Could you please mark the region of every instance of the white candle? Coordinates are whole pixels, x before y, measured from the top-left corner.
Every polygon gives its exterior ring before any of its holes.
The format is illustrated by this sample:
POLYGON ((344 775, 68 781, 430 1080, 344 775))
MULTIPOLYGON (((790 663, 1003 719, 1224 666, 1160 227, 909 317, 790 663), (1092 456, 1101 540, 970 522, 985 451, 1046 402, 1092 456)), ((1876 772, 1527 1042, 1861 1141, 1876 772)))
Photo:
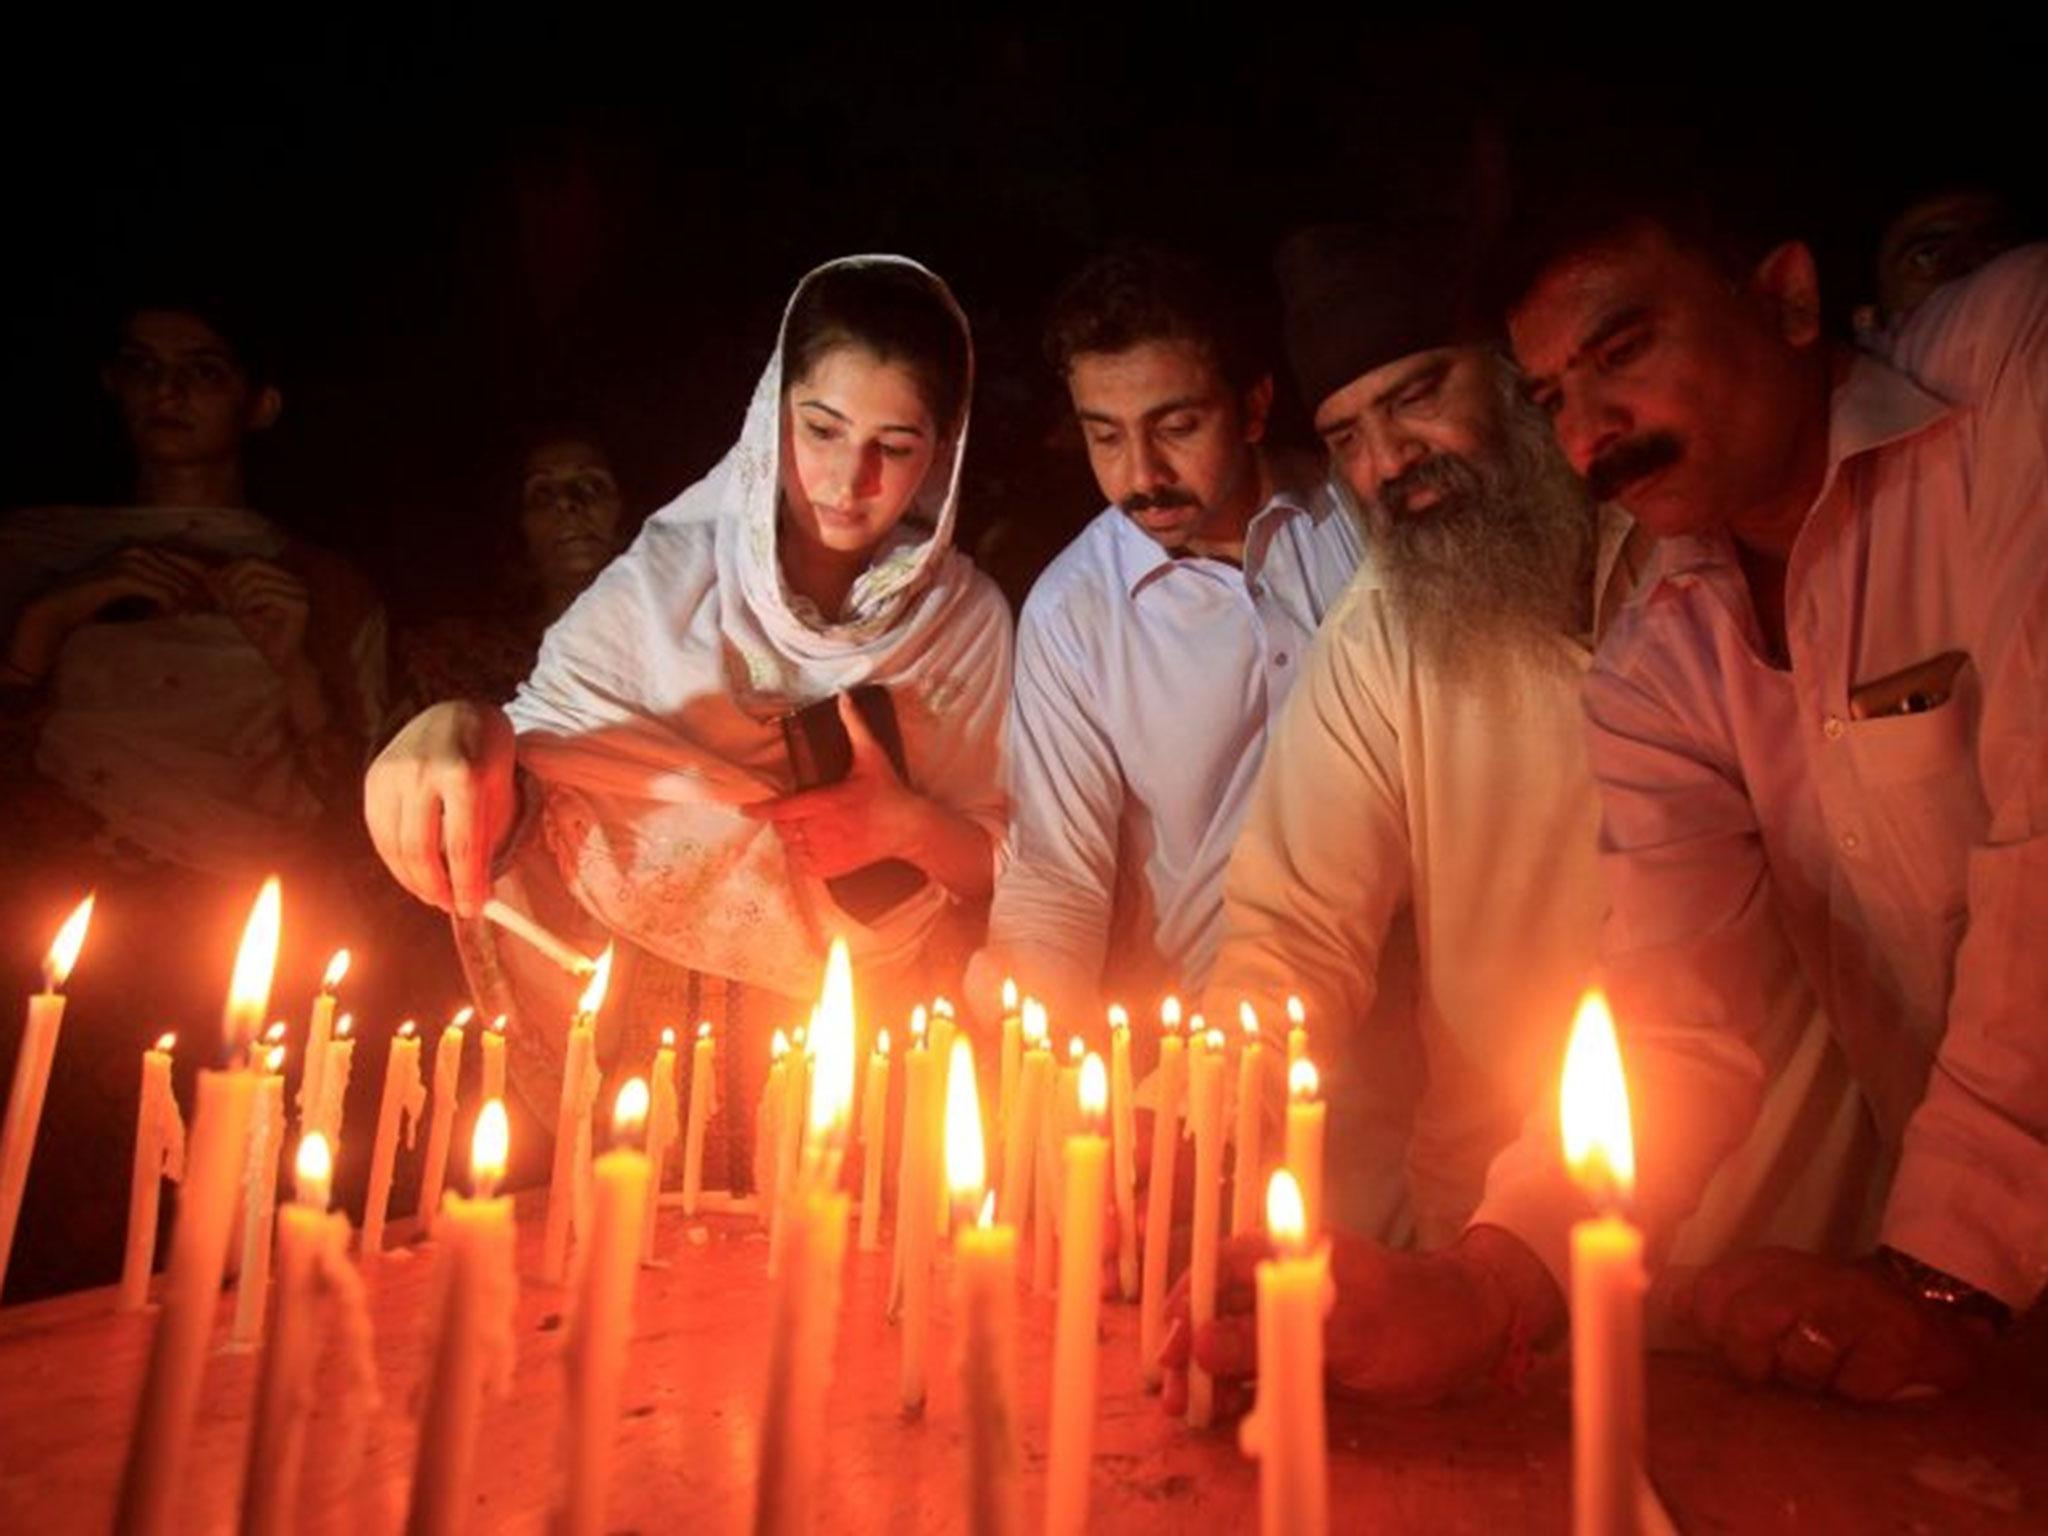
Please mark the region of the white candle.
POLYGON ((688 1111, 685 1135, 683 1208, 686 1215, 694 1216, 699 1208, 703 1179, 704 1149, 709 1120, 717 1110, 716 1066, 711 1025, 700 1021, 692 1053, 688 1111))
POLYGON ((921 1215, 929 1206, 937 1163, 934 1058, 920 1026, 923 1019, 913 1018, 913 1043, 905 1059, 905 1086, 902 1142, 897 1200, 896 1250, 901 1302, 897 1315, 901 1336, 900 1395, 906 1414, 921 1412, 926 1397, 926 1368, 930 1323, 930 1284, 934 1231, 921 1215))
POLYGON ((1158 1390, 1164 1377, 1158 1356, 1164 1342, 1164 1303, 1166 1298, 1180 1127, 1186 1097, 1187 1063, 1184 1044, 1180 1036, 1181 1016, 1179 1000, 1169 997, 1162 1005, 1159 1055, 1153 1079, 1155 1104, 1140 1290, 1140 1348, 1142 1376, 1148 1390, 1158 1390))
POLYGON ((590 1154, 591 1119, 599 1084, 594 1052, 594 1024, 606 993, 613 952, 608 944, 580 1000, 567 1039, 544 1230, 541 1270, 542 1278, 558 1285, 566 1279, 571 1228, 575 1225, 578 1242, 582 1240, 587 1224, 583 1176, 590 1154))
POLYGON ((494 1099, 504 1100, 506 1096, 506 1015, 501 1013, 493 1018, 481 1038, 481 1061, 479 1101, 494 1099))
POLYGON ((1286 1039, 1286 1061, 1290 1069, 1307 1055, 1308 1042, 1305 1024, 1305 1010, 1300 997, 1291 995, 1286 1000, 1285 1008, 1290 1025, 1286 1039))
POLYGON ((1322 1239, 1324 1218, 1324 1154, 1327 1108, 1320 1096, 1319 1074, 1312 1061, 1304 1056, 1289 1067, 1289 1096, 1285 1132, 1285 1163, 1297 1182, 1304 1212, 1304 1229, 1311 1244, 1322 1239))
MULTIPOLYGON (((1215 1319, 1224 1135, 1225 1043, 1220 1030, 1206 1034, 1202 1048, 1192 1054, 1190 1066, 1190 1117, 1195 1143, 1195 1178, 1190 1283, 1190 1325, 1197 1330, 1215 1319)), ((1214 1416, 1214 1384, 1209 1372, 1189 1362, 1187 1421, 1192 1428, 1208 1427, 1214 1416)))
POLYGON ((465 1005, 455 1015, 439 1036, 434 1056, 431 1110, 416 1215, 421 1230, 430 1237, 439 1212, 457 1105, 466 1024, 473 1016, 473 1009, 465 1005))
POLYGON ((1561 1083, 1561 1124, 1566 1162, 1602 1213, 1574 1225, 1571 1235, 1572 1387, 1574 1467, 1573 1528, 1576 1536, 1633 1536, 1638 1528, 1638 1486, 1643 1474, 1644 1426, 1642 1311, 1645 1288, 1642 1235, 1617 1210, 1632 1191, 1634 1168, 1627 1090, 1613 1024, 1602 995, 1595 990, 1582 1001, 1568 1047, 1561 1083))
POLYGON ((1324 1536, 1329 1527, 1328 1460, 1324 1394, 1323 1323, 1333 1301, 1327 1245, 1310 1243, 1304 1224, 1300 1192, 1288 1169, 1273 1174, 1267 1197, 1267 1221, 1276 1256, 1255 1266, 1258 1376, 1255 1407, 1239 1427, 1241 1448, 1260 1462, 1262 1536, 1324 1536))
POLYGON ((207 1341, 218 1303, 248 1131, 261 1075, 247 1064, 247 1052, 267 1006, 278 941, 280 894, 275 876, 264 884, 244 931, 224 1018, 227 1068, 200 1072, 187 1168, 155 1330, 124 1471, 115 1525, 121 1536, 172 1531, 187 1493, 184 1461, 202 1381, 207 1341))
POLYGON ((1140 1278, 1135 1183, 1135 1092, 1128 1013, 1118 1005, 1108 1010, 1111 1035, 1110 1089, 1111 1095, 1112 1188, 1117 1219, 1119 1291, 1127 1302, 1138 1299, 1140 1278))
POLYGON ((997 1222, 1019 1228, 1030 1216, 1031 1186, 1046 1097, 1051 1085, 1053 1062, 1046 1040, 1044 1011, 1034 1000, 1026 999, 1022 1035, 1026 1048, 1022 1051, 1014 1097, 1005 1127, 1002 1181, 997 1190, 997 1222))
POLYGON ((863 1085, 861 1132, 863 1155, 862 1205, 858 1239, 860 1251, 873 1252, 880 1250, 881 1189, 885 1155, 889 1072, 889 1036, 887 1030, 878 1031, 876 1046, 869 1059, 863 1085))
POLYGON ((811 1066, 804 1029, 800 1026, 794 1033, 793 1047, 788 1057, 784 1097, 784 1110, 778 1126, 778 1143, 776 1159, 777 1193, 770 1233, 768 1271, 771 1277, 779 1273, 786 1226, 786 1207, 798 1180, 800 1151, 811 1098, 811 1066))
POLYGON ((1069 1042, 1068 1063, 1053 1070, 1041 1112, 1034 1158, 1032 1240, 1032 1285, 1035 1293, 1044 1297, 1053 1294, 1055 1275, 1055 1239, 1059 1235, 1063 1183, 1061 1149, 1068 1127, 1072 1120, 1081 1060, 1086 1046, 1077 1036, 1069 1042))
POLYGON ((89 894, 60 928, 43 964, 44 989, 30 997, 25 1029, 12 1078, 4 1123, 0 1123, 0 1291, 4 1291, 7 1270, 64 1010, 62 987, 82 947, 95 899, 89 894))
POLYGON ((1256 1229, 1260 1220, 1262 1153, 1263 1066, 1264 1056, 1256 1015, 1248 1002, 1240 1005, 1242 1040, 1238 1063, 1234 1142, 1235 1160, 1230 1231, 1234 1235, 1256 1229))
POLYGON ((146 1305, 156 1246, 161 1180, 182 1180, 185 1154, 185 1129, 171 1080, 171 1055, 176 1035, 166 1032, 144 1053, 123 1271, 119 1289, 119 1305, 122 1310, 137 1310, 146 1305))
POLYGON ((342 1014, 336 1021, 324 1053, 325 1061, 319 1080, 320 1095, 307 1129, 321 1133, 333 1148, 339 1149, 345 1124, 346 1098, 351 1079, 355 1045, 352 1015, 342 1014))
POLYGON ((297 1116, 302 1135, 315 1128, 322 1112, 323 1086, 336 1012, 338 987, 351 966, 351 952, 345 948, 335 952, 330 959, 319 991, 312 1004, 297 1100, 297 1116))
POLYGON ((1016 1228, 994 1221, 994 1194, 985 1194, 986 1157, 971 1045, 965 1038, 955 1038, 947 1076, 945 1142, 948 1185, 958 1227, 954 1235, 960 1370, 967 1437, 967 1529, 974 1536, 1015 1536, 1022 1528, 1017 1415, 1015 1395, 1017 1337, 1016 1228))
POLYGON ((397 1148, 402 1134, 408 1148, 414 1143, 427 1092, 419 1071, 421 1045, 414 1022, 408 1019, 401 1024, 389 1043, 366 1195, 360 1244, 362 1255, 373 1260, 381 1255, 397 1148))
POLYGON ((655 1241, 660 1193, 668 1149, 680 1132, 675 1079, 675 1030, 664 1026, 655 1055, 651 1085, 651 1107, 648 1113, 645 1156, 649 1171, 646 1183, 646 1204, 641 1227, 641 1262, 651 1265, 655 1263, 655 1241))
POLYGON ((913 1006, 910 1022, 910 1045, 905 1056, 905 1084, 903 1118, 898 1147, 896 1214, 891 1245, 892 1259, 886 1314, 891 1323, 898 1320, 902 1303, 909 1207, 904 1204, 910 1173, 910 1150, 913 1140, 912 1117, 918 1112, 912 1090, 912 1061, 928 1049, 929 1017, 925 1004, 913 1006))
POLYGON ((1021 1079, 1022 1054, 1026 1046, 1017 986, 1013 978, 1006 977, 1001 988, 1002 1014, 1000 1029, 999 1085, 997 1128, 1000 1143, 1007 1149, 1013 1110, 1021 1079))
POLYGON ((275 1217, 278 1160, 284 1139, 283 1045, 274 1045, 267 1052, 249 1134, 242 1190, 242 1245, 230 1339, 236 1346, 253 1347, 261 1336, 270 1291, 270 1267, 275 1217))
POLYGON ((772 1231, 780 1188, 781 1125, 787 1110, 789 1041, 782 1029, 775 1029, 771 1038, 769 1067, 756 1113, 753 1163, 757 1200, 764 1225, 772 1231))
POLYGON ((1065 1139, 1062 1155, 1064 1166, 1064 1198, 1049 1445, 1047 1536, 1080 1536, 1087 1526, 1099 1358, 1100 1273, 1108 1143, 1101 1133, 1109 1097, 1108 1078, 1100 1056, 1089 1054, 1078 1077, 1079 1128, 1065 1139))
POLYGON ((932 1004, 929 1048, 935 1076, 935 1084, 931 1094, 931 1145, 935 1171, 942 1175, 932 1178, 935 1240, 943 1240, 949 1232, 951 1223, 951 1203, 942 1168, 944 1137, 945 1095, 943 1078, 950 1060, 951 1046, 957 1027, 953 1006, 941 996, 932 1004))
POLYGON ((649 1160, 636 1144, 646 1124, 650 1094, 645 1080, 632 1078, 621 1088, 614 1107, 612 1148, 594 1162, 592 1228, 578 1255, 579 1283, 570 1317, 566 1354, 567 1388, 565 1396, 566 1468, 551 1530, 563 1536, 594 1536, 603 1529, 617 1424, 650 1176, 649 1160))
POLYGON ((507 1162, 509 1133, 503 1103, 490 1099, 479 1113, 472 1145, 472 1198, 449 1192, 444 1199, 426 1333, 432 1352, 424 1394, 406 1528, 408 1536, 455 1536, 472 1526, 471 1482, 478 1423, 485 1391, 500 1397, 510 1385, 514 1350, 513 1317, 516 1298, 512 1199, 494 1194, 507 1162))

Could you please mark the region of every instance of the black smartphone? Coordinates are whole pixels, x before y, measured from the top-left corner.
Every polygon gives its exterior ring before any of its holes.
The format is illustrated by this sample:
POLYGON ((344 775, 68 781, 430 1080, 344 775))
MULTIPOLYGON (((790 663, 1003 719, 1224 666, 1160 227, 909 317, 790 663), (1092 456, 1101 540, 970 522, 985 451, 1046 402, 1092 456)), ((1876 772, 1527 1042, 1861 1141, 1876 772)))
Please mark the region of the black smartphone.
MULTIPOLYGON (((852 770, 852 745, 838 711, 837 695, 832 695, 783 716, 781 724, 796 790, 842 782, 852 770)), ((904 860, 889 858, 824 881, 835 903, 857 920, 869 925, 920 891, 928 881, 924 872, 904 860)), ((893 705, 886 688, 868 683, 850 691, 850 700, 906 785, 912 782, 893 705)))

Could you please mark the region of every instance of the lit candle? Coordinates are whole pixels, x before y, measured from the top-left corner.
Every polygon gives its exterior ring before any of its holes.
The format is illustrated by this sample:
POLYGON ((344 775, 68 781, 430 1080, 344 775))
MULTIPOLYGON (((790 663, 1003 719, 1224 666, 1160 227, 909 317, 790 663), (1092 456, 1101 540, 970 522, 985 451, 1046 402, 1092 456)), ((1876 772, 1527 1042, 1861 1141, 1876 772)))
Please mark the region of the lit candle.
POLYGON ((161 1180, 182 1180, 185 1154, 185 1129, 171 1081, 171 1055, 176 1035, 166 1032, 144 1053, 126 1243, 118 1303, 123 1310, 138 1310, 146 1304, 156 1245, 161 1180))
POLYGON ((838 1186, 852 1103, 855 1069, 855 1018, 850 959, 843 939, 832 941, 813 1040, 817 1054, 800 1169, 781 1210, 786 1245, 774 1301, 755 1528, 756 1536, 807 1536, 812 1529, 817 1470, 822 1458, 832 1355, 837 1330, 848 1201, 838 1186))
POLYGON ((754 1171, 756 1192, 763 1221, 772 1230, 780 1188, 781 1124, 786 1113, 790 1044, 783 1030, 775 1029, 770 1040, 770 1061, 756 1115, 754 1146, 754 1171))
POLYGON ((880 1216, 882 1177, 885 1155, 889 1069, 889 1036, 887 1030, 880 1031, 866 1067, 862 1098, 861 1135, 863 1154, 862 1203, 858 1243, 861 1251, 872 1252, 880 1250, 880 1216))
POLYGON ((262 1075, 249 1131, 242 1189, 242 1244, 229 1342, 241 1348, 253 1347, 261 1336, 269 1296, 279 1154, 284 1140, 283 1043, 286 1027, 278 1022, 266 1033, 262 1075))
POLYGON ((579 1242, 587 1226, 584 1173, 589 1164, 591 1148, 591 1120, 599 1085, 594 1053, 594 1024, 605 997, 612 960, 612 947, 608 944, 582 995, 568 1033, 543 1239, 541 1274, 546 1281, 559 1284, 566 1278, 569 1240, 573 1222, 579 1242))
POLYGON ((1108 1143, 1102 1133, 1109 1096, 1108 1078, 1100 1057, 1089 1053, 1080 1072, 1078 1090, 1079 1127, 1064 1143, 1064 1209, 1055 1338, 1052 1414, 1050 1430, 1046 1529, 1050 1536, 1078 1536, 1087 1526, 1099 1352, 1100 1270, 1108 1143))
POLYGON ((431 1236, 438 1213, 445 1180, 457 1102, 466 1025, 475 1011, 466 1005, 455 1014, 438 1039, 434 1059, 431 1111, 416 1214, 421 1231, 431 1236))
POLYGON ((1020 1228, 1030 1214, 1031 1184, 1046 1095, 1050 1087, 1053 1063, 1047 1042, 1045 1012, 1035 999, 1024 1000, 1024 1018, 1020 1029, 1024 1043, 1013 1101, 1005 1125, 1002 1181, 997 1190, 997 1218, 1003 1225, 1020 1228))
POLYGON ((1077 1036, 1069 1041, 1068 1063, 1052 1069, 1040 1114, 1034 1154, 1032 1238, 1032 1286, 1037 1295, 1052 1295, 1055 1276, 1055 1239, 1059 1233, 1061 1206, 1061 1152, 1077 1091, 1080 1066, 1086 1047, 1077 1036))
POLYGON ((1322 1536, 1329 1528, 1327 1442, 1324 1399, 1324 1322, 1333 1300, 1327 1245, 1312 1242, 1306 1227, 1300 1190, 1288 1168, 1274 1172, 1267 1193, 1267 1224, 1276 1254, 1255 1266, 1258 1374, 1255 1407, 1240 1426, 1240 1446, 1260 1462, 1262 1536, 1322 1536))
POLYGON ((905 1090, 895 1238, 900 1304, 897 1314, 901 1335, 900 1397, 906 1414, 920 1412, 925 1401, 930 1312, 930 1281, 934 1230, 921 1214, 929 1208, 937 1165, 935 1151, 935 1058, 926 1039, 922 1007, 911 1020, 912 1044, 905 1058, 905 1090))
POLYGON ((1310 1059, 1302 1057, 1289 1066, 1289 1097, 1285 1127, 1284 1162, 1298 1184, 1304 1215, 1305 1231, 1310 1242, 1320 1241, 1323 1231, 1324 1154, 1327 1108, 1320 1095, 1319 1073, 1310 1059))
MULTIPOLYGON (((1006 1161, 1013 1110, 1021 1078, 1022 1053, 1025 1047, 1025 1031, 1020 1013, 1019 994, 1014 978, 1005 977, 1001 990, 1002 1016, 1000 1030, 999 1084, 997 1128, 1005 1148, 1006 1161)), ((999 1196, 999 1202, 1009 1197, 999 1196)))
MULTIPOLYGON (((641 1262, 655 1264, 655 1244, 659 1199, 667 1153, 681 1129, 675 1082, 675 1032, 673 1027, 663 1027, 655 1054, 646 1135, 646 1161, 650 1172, 646 1183, 646 1205, 641 1226, 641 1262)), ((709 1026, 700 1025, 700 1032, 709 1026)))
POLYGON ((82 946, 95 899, 89 894, 61 926, 43 964, 44 989, 29 998, 26 1027, 12 1077, 4 1125, 0 1125, 0 1287, 2 1291, 64 1011, 62 988, 82 946))
POLYGON ((1235 1162, 1230 1232, 1234 1235, 1256 1229, 1260 1219, 1263 1107, 1262 1081, 1264 1050, 1260 1039, 1258 1020, 1249 1002, 1241 1002, 1239 1014, 1242 1036, 1237 1073, 1235 1115, 1235 1162))
POLYGON ((331 1157, 325 1138, 314 1132, 303 1139, 296 1155, 295 1199, 279 1213, 277 1232, 277 1294, 264 1341, 244 1488, 241 1527, 244 1536, 280 1536, 295 1529, 307 1424, 315 1402, 314 1375, 328 1328, 329 1303, 342 1310, 344 1337, 351 1338, 349 1410, 358 1430, 374 1406, 376 1391, 374 1360, 369 1353, 370 1325, 360 1279, 345 1257, 350 1229, 345 1215, 329 1212, 331 1157))
POLYGON ((421 1045, 414 1022, 408 1019, 401 1024, 389 1043, 365 1203, 360 1245, 362 1255, 375 1260, 381 1253, 396 1155, 401 1133, 408 1148, 416 1141, 419 1119, 426 1103, 426 1089, 420 1074, 421 1045))
MULTIPOLYGON (((1192 1245, 1190 1264, 1190 1326, 1197 1331, 1215 1319, 1224 1133, 1223 1121, 1225 1042, 1221 1031, 1210 1031, 1190 1060, 1190 1118, 1195 1144, 1195 1175, 1192 1245)), ((1191 1427, 1206 1428, 1214 1418, 1213 1378, 1193 1362, 1189 1363, 1187 1421, 1191 1427)))
POLYGON ((587 1242, 579 1241, 579 1283, 570 1319, 566 1354, 567 1390, 565 1399, 566 1471, 551 1530, 566 1536, 593 1536, 602 1530, 616 1430, 650 1176, 649 1159, 637 1144, 647 1123, 650 1095, 646 1081, 633 1077, 619 1090, 613 1114, 613 1145, 593 1166, 593 1219, 587 1242))
MULTIPOLYGON (((953 1007, 947 998, 939 997, 932 1004, 930 1048, 934 1074, 934 1086, 930 1096, 931 1127, 930 1142, 935 1173, 942 1174, 945 1105, 944 1076, 951 1058, 951 1045, 958 1027, 953 1007)), ((949 1232, 951 1221, 950 1195, 943 1176, 932 1178, 935 1240, 943 1240, 949 1232)))
POLYGON ((345 948, 336 951, 330 959, 312 1006, 298 1092, 297 1111, 302 1134, 316 1128, 322 1109, 323 1078, 329 1061, 328 1049, 334 1027, 338 987, 351 966, 351 953, 345 948))
POLYGON ((1169 997, 1162 1005, 1159 1056, 1153 1078, 1154 1107, 1140 1296, 1140 1355, 1144 1382, 1149 1390, 1157 1390, 1164 1378, 1158 1355, 1164 1342, 1164 1303, 1166 1298, 1180 1125, 1186 1098, 1187 1062, 1181 1034, 1181 1010, 1177 999, 1169 997))
POLYGON ((699 1022, 692 1053, 689 1098, 685 1138, 683 1209, 686 1215, 696 1215, 701 1199, 705 1141, 710 1117, 717 1112, 717 1088, 713 1038, 710 1022, 699 1022))
POLYGON ((913 1101, 910 1078, 913 1060, 928 1049, 929 1015, 925 1004, 913 1006, 909 1025, 910 1045, 905 1056, 904 1118, 898 1146, 896 1221, 893 1228, 891 1273, 885 1314, 892 1323, 898 1319, 902 1300, 909 1208, 903 1203, 906 1195, 912 1134, 911 1118, 918 1112, 913 1101))
POLYGON ((267 1006, 278 944, 280 892, 275 876, 263 885, 242 937, 223 1021, 225 1067, 200 1072, 188 1160, 162 1296, 121 1487, 115 1530, 126 1536, 172 1530, 188 1493, 183 1465, 201 1385, 209 1331, 217 1308, 250 1122, 261 1075, 248 1065, 247 1054, 267 1006))
POLYGON ((778 1275, 784 1246, 787 1209, 799 1175, 799 1156, 803 1142, 803 1132, 810 1105, 812 1068, 805 1029, 799 1026, 794 1032, 793 1047, 788 1058, 784 1111, 778 1126, 778 1145, 776 1157, 777 1193, 770 1233, 769 1276, 778 1275))
POLYGON ((506 1036, 507 1016, 501 1012, 491 1020, 480 1040, 481 1047, 480 1100, 505 1099, 506 1077, 506 1036))
POLYGON ((319 1077, 319 1097, 306 1129, 321 1133, 335 1149, 339 1147, 345 1119, 345 1102, 352 1075, 352 1066, 355 1047, 352 1016, 344 1013, 335 1021, 331 1036, 324 1049, 325 1062, 319 1077))
POLYGON ((1575 1224, 1571 1233, 1572 1384, 1574 1467, 1573 1528, 1577 1536, 1614 1536, 1637 1531, 1638 1484, 1644 1459, 1642 1306, 1645 1286, 1642 1234, 1618 1212, 1633 1190, 1634 1164, 1626 1085, 1613 1024, 1603 996, 1595 990, 1582 999, 1570 1038, 1561 1081, 1561 1129, 1566 1162, 1601 1214, 1575 1224))
POLYGON ((1016 1262, 1017 1238, 1015 1227, 994 1221, 995 1195, 985 1192, 986 1162, 979 1096, 970 1041, 956 1037, 949 1062, 946 1084, 945 1152, 947 1180, 955 1222, 954 1252, 963 1400, 967 1437, 967 1529, 974 1536, 1013 1536, 1022 1530, 1017 1417, 1015 1399, 1017 1335, 1016 1262))
POLYGON ((1306 1056, 1308 1044, 1305 1022, 1305 1009, 1299 996, 1289 995, 1286 1000, 1285 1009, 1290 1024, 1286 1040, 1286 1058, 1289 1068, 1306 1056))
POLYGON ((1108 1013, 1111 1036, 1111 1099, 1112 1185, 1118 1224, 1118 1272, 1120 1293, 1127 1302, 1138 1298, 1140 1277, 1135 1187, 1135 1094, 1128 1013, 1120 1006, 1112 1006, 1108 1013))
POLYGON ((513 1317, 516 1295, 512 1198, 495 1194, 507 1162, 509 1129, 502 1101, 486 1101, 478 1117, 472 1143, 472 1197, 449 1192, 444 1197, 426 1336, 432 1352, 424 1395, 406 1528, 408 1536, 451 1536, 470 1529, 472 1468, 483 1394, 502 1395, 510 1385, 514 1353, 513 1317))

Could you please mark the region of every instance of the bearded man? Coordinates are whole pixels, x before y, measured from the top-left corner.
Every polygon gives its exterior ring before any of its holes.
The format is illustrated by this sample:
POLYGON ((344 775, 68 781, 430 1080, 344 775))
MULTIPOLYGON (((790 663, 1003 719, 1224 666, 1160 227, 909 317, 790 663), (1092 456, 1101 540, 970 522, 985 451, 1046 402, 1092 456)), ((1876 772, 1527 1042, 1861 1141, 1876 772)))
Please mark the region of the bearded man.
MULTIPOLYGON (((1292 362, 1338 481, 1359 503, 1370 538, 1366 570, 1324 627, 1275 736, 1225 882, 1225 937, 1205 1004, 1211 1016, 1233 1016, 1240 998, 1273 1015, 1291 992, 1303 996, 1331 1102, 1328 1207, 1337 1242, 1340 1310, 1409 1239, 1457 1264, 1501 1235, 1470 1224, 1491 1162, 1554 1092, 1576 998, 1592 977, 1605 895, 1597 854, 1598 802, 1585 754, 1579 689, 1600 637, 1632 590, 1650 540, 1619 506, 1597 504, 1522 391, 1514 366, 1460 315, 1456 291, 1421 242, 1340 228, 1304 231, 1283 248, 1279 263, 1292 362), (1421 1078, 1385 1069, 1419 1047, 1421 1078)), ((1846 1246, 1868 1202, 1872 1141, 1867 1118, 1805 987, 1788 969, 1774 995, 1766 1051, 1776 1079, 1756 1137, 1729 1165, 1675 1250, 1680 1259, 1706 1258, 1759 1231, 1806 1248, 1846 1246)), ((1225 1317, 1206 1341, 1226 1375, 1245 1365, 1239 1320, 1225 1317)), ((1379 1357, 1330 1361, 1369 1384, 1379 1357)))

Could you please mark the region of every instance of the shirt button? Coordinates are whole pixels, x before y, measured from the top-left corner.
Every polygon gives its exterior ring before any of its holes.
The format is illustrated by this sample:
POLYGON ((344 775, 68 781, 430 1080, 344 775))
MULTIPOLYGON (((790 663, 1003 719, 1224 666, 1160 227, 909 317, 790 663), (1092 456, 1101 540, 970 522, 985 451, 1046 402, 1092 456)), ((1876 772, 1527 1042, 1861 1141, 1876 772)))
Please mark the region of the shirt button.
POLYGON ((1845 729, 1844 722, 1838 717, 1830 715, 1825 720, 1822 727, 1824 737, 1832 741, 1841 737, 1845 729))
POLYGON ((1275 665, 1285 667, 1289 661, 1289 655, 1285 652, 1279 652, 1275 659, 1275 665))
POLYGON ((1856 833, 1851 832, 1843 835, 1840 839, 1840 847, 1846 852, 1854 853, 1860 845, 1860 839, 1856 833))

